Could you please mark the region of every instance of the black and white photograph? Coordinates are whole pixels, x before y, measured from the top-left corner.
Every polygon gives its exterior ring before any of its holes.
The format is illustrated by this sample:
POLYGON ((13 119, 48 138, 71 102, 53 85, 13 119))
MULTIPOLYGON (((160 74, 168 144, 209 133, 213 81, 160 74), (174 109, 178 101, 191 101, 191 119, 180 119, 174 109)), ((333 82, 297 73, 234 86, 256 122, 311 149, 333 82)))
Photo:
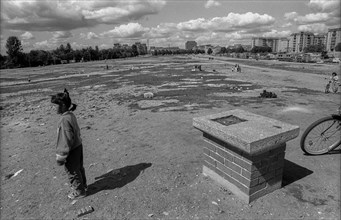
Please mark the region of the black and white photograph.
POLYGON ((65 219, 102 220, 106 219, 135 220, 230 220, 245 219, 298 220, 339 220, 341 216, 340 204, 341 170, 341 0, 0 0, 0 12, 0 220, 32 220, 65 219))

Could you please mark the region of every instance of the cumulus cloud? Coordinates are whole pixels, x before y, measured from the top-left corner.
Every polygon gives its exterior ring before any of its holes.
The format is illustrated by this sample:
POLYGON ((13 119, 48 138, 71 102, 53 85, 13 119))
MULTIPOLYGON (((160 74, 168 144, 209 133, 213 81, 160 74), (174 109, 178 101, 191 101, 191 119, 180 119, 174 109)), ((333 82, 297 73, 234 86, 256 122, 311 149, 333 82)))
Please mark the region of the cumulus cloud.
POLYGON ((282 27, 283 28, 291 27, 293 24, 290 22, 283 24, 282 27))
POLYGON ((174 23, 162 23, 152 28, 146 34, 147 37, 152 38, 166 38, 171 36, 175 33, 178 33, 177 25, 174 23))
POLYGON ((267 32, 262 35, 262 37, 273 37, 280 38, 289 37, 291 33, 292 32, 287 30, 285 31, 272 30, 269 32, 267 32))
POLYGON ((83 33, 79 33, 81 34, 79 35, 81 39, 85 39, 92 40, 98 39, 100 38, 97 34, 92 32, 88 32, 87 34, 83 33))
POLYGON ((77 42, 72 42, 71 45, 72 48, 75 49, 80 49, 85 48, 91 46, 88 44, 84 44, 77 42))
POLYGON ((57 31, 53 33, 53 39, 65 39, 73 37, 73 34, 69 31, 57 31))
POLYGON ((216 7, 221 5, 221 3, 215 0, 208 0, 205 5, 205 8, 208 8, 216 6, 216 7))
POLYGON ((294 12, 291 14, 286 16, 287 19, 295 22, 299 24, 300 24, 319 23, 328 21, 330 19, 330 15, 327 13, 313 13, 307 14, 304 16, 300 16, 295 12, 294 12))
POLYGON ((34 43, 33 47, 37 49, 49 50, 54 49, 55 49, 56 45, 52 44, 47 40, 45 40, 43 41, 34 43))
POLYGON ((328 31, 328 27, 325 25, 327 24, 317 23, 315 24, 302 25, 298 26, 298 31, 310 32, 317 33, 326 33, 328 31))
POLYGON ((85 39, 87 36, 88 35, 84 33, 80 33, 80 35, 79 35, 81 39, 85 39))
POLYGON ((287 20, 293 20, 297 18, 299 16, 297 12, 289 12, 284 14, 284 18, 287 20))
POLYGON ((312 9, 316 11, 323 12, 331 12, 336 10, 340 10, 340 1, 338 0, 310 0, 310 3, 309 1, 308 6, 312 9))
POLYGON ((107 49, 112 47, 112 45, 104 44, 102 44, 98 47, 101 49, 107 49))
POLYGON ((5 28, 16 30, 37 31, 49 31, 70 30, 83 27, 91 27, 100 24, 116 24, 133 20, 136 20, 147 15, 158 13, 167 2, 164 0, 133 0, 121 1, 117 0, 107 1, 100 1, 92 0, 82 1, 66 0, 62 1, 34 0, 27 1, 21 0, 15 1, 2 1, 2 8, 1 19, 5 28))
POLYGON ((22 34, 21 37, 23 40, 30 40, 35 39, 35 38, 32 33, 28 32, 26 32, 22 34))
POLYGON ((186 31, 195 31, 210 30, 224 32, 232 32, 238 30, 272 25, 276 21, 272 16, 265 14, 261 15, 257 13, 248 12, 244 14, 233 13, 229 13, 226 17, 217 17, 210 19, 199 18, 197 19, 179 23, 177 26, 178 29, 186 31))
MULTIPOLYGON (((230 13, 224 17, 217 17, 210 19, 200 18, 177 23, 162 23, 152 28, 144 27, 138 23, 130 23, 118 26, 111 30, 99 34, 99 37, 106 37, 115 38, 118 43, 121 39, 125 39, 126 43, 130 39, 155 39, 152 41, 160 43, 162 42, 168 45, 168 43, 174 43, 178 44, 187 40, 197 40, 197 42, 208 43, 213 42, 226 44, 226 37, 230 37, 234 39, 244 39, 271 31, 271 27, 275 21, 273 17, 266 14, 261 14, 249 12, 244 14, 230 13), (225 36, 226 33, 231 33, 231 35, 225 36)), ((86 38, 86 34, 81 34, 81 37, 86 38)))
POLYGON ((238 31, 236 32, 225 34, 225 37, 229 39, 230 40, 242 40, 251 39, 253 37, 257 36, 257 35, 250 33, 247 34, 242 31, 238 31))
POLYGON ((101 33, 100 35, 106 37, 127 38, 137 38, 142 37, 145 33, 149 31, 149 28, 144 27, 138 23, 129 23, 127 24, 118 26, 113 29, 112 30, 101 33))
POLYGON ((284 18, 290 22, 293 22, 304 27, 300 29, 306 29, 306 27, 322 27, 324 23, 327 26, 334 26, 340 24, 341 11, 340 13, 340 0, 311 0, 308 4, 309 8, 314 12, 304 15, 300 15, 296 12, 291 12, 284 14, 284 18))
POLYGON ((89 32, 87 36, 88 39, 90 40, 94 40, 99 38, 98 35, 92 32, 89 32))

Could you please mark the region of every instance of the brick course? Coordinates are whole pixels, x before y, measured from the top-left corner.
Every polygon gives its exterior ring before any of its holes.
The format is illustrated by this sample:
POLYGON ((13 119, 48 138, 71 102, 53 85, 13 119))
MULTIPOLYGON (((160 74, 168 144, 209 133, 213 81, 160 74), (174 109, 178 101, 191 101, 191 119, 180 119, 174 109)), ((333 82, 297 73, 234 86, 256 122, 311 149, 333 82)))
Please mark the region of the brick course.
POLYGON ((281 185, 284 161, 285 150, 286 146, 285 144, 278 145, 275 149, 253 156, 239 150, 228 149, 229 145, 212 136, 204 133, 204 138, 207 143, 203 149, 204 155, 204 165, 237 187, 251 199, 254 199, 273 191, 281 185))

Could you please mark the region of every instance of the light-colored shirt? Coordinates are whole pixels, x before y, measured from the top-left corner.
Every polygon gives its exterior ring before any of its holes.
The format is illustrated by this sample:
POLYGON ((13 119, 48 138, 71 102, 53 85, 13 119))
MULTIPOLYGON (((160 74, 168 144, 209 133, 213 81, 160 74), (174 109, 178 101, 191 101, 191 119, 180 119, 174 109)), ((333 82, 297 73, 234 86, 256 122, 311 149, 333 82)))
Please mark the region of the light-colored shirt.
POLYGON ((75 116, 71 111, 67 111, 62 114, 61 118, 58 123, 57 130, 57 138, 56 151, 57 155, 64 156, 68 156, 69 152, 82 144, 82 140, 80 136, 80 128, 79 128, 77 120, 75 116))

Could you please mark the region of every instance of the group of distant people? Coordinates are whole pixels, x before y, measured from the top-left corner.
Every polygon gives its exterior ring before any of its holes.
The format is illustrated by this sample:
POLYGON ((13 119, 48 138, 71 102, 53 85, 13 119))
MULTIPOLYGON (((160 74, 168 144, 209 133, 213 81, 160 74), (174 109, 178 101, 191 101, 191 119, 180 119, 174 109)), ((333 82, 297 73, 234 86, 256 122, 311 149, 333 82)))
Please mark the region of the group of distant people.
POLYGON ((330 78, 329 79, 325 89, 325 93, 329 93, 331 88, 332 92, 336 93, 338 90, 339 84, 340 86, 339 79, 336 72, 333 72, 330 78))
POLYGON ((241 66, 240 68, 239 64, 235 64, 234 68, 233 66, 232 68, 232 72, 236 71, 237 72, 241 72, 241 66))

